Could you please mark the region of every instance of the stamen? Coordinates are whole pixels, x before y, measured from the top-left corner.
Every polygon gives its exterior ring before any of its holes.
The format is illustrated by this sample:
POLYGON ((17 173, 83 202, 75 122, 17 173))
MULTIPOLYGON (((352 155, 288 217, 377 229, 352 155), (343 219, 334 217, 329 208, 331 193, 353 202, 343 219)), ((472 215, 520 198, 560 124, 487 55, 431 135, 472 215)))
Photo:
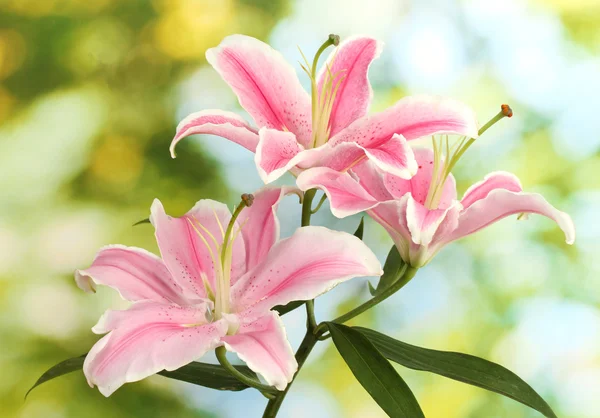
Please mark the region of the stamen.
POLYGON ((331 74, 330 65, 334 63, 335 53, 330 63, 328 64, 321 92, 319 94, 316 77, 316 70, 319 59, 323 52, 331 45, 338 46, 340 40, 339 36, 331 34, 318 50, 313 59, 312 66, 299 47, 298 48, 305 63, 300 65, 307 74, 311 82, 312 133, 311 146, 316 147, 321 145, 327 141, 330 132, 329 119, 335 96, 339 86, 343 77, 336 81, 337 74, 331 74))
MULTIPOLYGON (((218 242, 214 236, 207 228, 203 226, 195 216, 196 215, 192 215, 192 217, 197 225, 198 226, 208 235, 215 245, 215 248, 219 249, 219 244, 218 242)), ((204 239, 204 238, 196 228, 196 231, 200 237, 204 239)))
POLYGON ((218 215, 215 209, 213 209, 213 213, 217 222, 217 224, 220 230, 221 234, 221 238, 224 239, 224 230, 222 224, 218 215))
MULTIPOLYGON (((193 228, 208 250, 212 261, 215 266, 217 263, 217 261, 211 248, 208 242, 207 241, 197 228, 195 224, 188 218, 186 218, 187 220, 193 228)), ((198 224, 200 227, 205 229, 199 222, 198 224)))

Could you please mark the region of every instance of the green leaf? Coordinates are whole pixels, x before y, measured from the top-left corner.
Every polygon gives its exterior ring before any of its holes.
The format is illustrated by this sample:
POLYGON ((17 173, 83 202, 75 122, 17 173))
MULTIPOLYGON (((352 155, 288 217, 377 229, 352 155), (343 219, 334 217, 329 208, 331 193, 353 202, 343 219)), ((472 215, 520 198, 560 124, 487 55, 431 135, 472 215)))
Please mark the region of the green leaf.
MULTIPOLYGON (((197 362, 193 362, 173 371, 162 371, 157 374, 165 377, 219 390, 240 391, 249 387, 238 380, 220 365, 209 364, 197 362)), ((78 357, 72 358, 59 363, 45 372, 28 391, 24 398, 26 398, 31 391, 38 386, 57 377, 82 369, 86 354, 78 357)), ((236 364, 235 368, 239 371, 253 378, 257 378, 255 373, 245 366, 237 366, 236 364)))
POLYGON ((136 226, 142 224, 151 223, 149 218, 148 218, 141 220, 133 224, 132 226, 136 226))
POLYGON ((353 327, 370 340, 381 353, 390 360, 412 369, 431 372, 459 381, 495 392, 513 399, 538 411, 549 418, 556 418, 555 414, 548 405, 528 384, 515 374, 502 366, 478 357, 461 353, 433 350, 411 345, 397 340, 373 330, 360 327, 353 327))
MULTIPOLYGON (((193 362, 174 371, 162 371, 157 374, 173 379, 183 381, 197 385, 219 390, 240 391, 249 387, 234 377, 220 365, 193 362)), ((257 377, 247 366, 233 366, 239 371, 253 378, 257 379, 257 377)))
POLYGON ((374 289, 370 286, 370 291, 372 296, 378 295, 393 284, 403 276, 408 266, 402 259, 398 250, 394 244, 389 251, 383 268, 384 272, 380 279, 376 289, 374 289))
POLYGON ((85 354, 78 357, 71 358, 61 362, 52 367, 45 372, 25 394, 25 400, 33 389, 42 384, 48 381, 66 374, 82 369, 85 358, 87 354, 85 354))
POLYGON ((392 366, 363 334, 347 326, 330 322, 326 322, 336 347, 356 378, 370 395, 389 416, 395 418, 424 418, 424 415, 416 399, 408 386, 392 366))
POLYGON ((355 236, 362 240, 363 239, 364 229, 364 217, 365 216, 361 217, 361 220, 355 232, 354 231, 354 236, 355 236))
POLYGON ((273 308, 273 310, 277 311, 279 314, 281 316, 294 310, 301 306, 306 302, 304 301, 292 301, 285 305, 278 305, 273 308))

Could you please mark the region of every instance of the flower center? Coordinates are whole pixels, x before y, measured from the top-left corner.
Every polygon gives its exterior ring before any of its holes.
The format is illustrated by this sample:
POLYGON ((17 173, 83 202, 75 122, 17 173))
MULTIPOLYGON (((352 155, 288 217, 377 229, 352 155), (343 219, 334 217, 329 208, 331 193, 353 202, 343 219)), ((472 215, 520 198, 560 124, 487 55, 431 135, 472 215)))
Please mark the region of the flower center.
POLYGON ((235 240, 241 231, 242 225, 234 233, 234 228, 236 220, 243 209, 252 205, 254 198, 252 194, 243 194, 241 203, 236 207, 227 227, 225 231, 216 213, 215 216, 223 237, 223 241, 220 245, 214 235, 193 216, 193 220, 188 218, 189 222, 207 249, 211 258, 214 268, 216 287, 214 294, 206 275, 202 273, 201 278, 207 294, 208 298, 214 302, 214 310, 212 313, 212 319, 217 320, 222 319, 223 315, 229 313, 230 307, 231 271, 232 264, 233 248, 235 240), (214 244, 217 254, 213 249, 201 231, 203 231, 214 244))
POLYGON ((311 81, 312 124, 312 136, 310 144, 313 148, 323 145, 328 141, 330 132, 330 118, 336 94, 345 76, 342 74, 344 69, 332 74, 331 70, 335 58, 335 54, 330 62, 325 64, 325 70, 320 91, 317 83, 316 74, 316 70, 319 59, 323 52, 331 45, 336 46, 339 44, 339 36, 332 34, 322 45, 314 56, 312 66, 300 49, 304 62, 301 66, 308 76, 311 81))
MULTIPOLYGON (((475 142, 475 138, 460 137, 451 147, 448 135, 439 137, 436 141, 435 136, 432 136, 432 143, 434 155, 434 161, 431 180, 428 193, 424 205, 427 209, 434 210, 438 208, 443 191, 445 183, 451 171, 459 160, 470 146, 475 142)), ((503 104, 500 112, 489 121, 478 131, 479 137, 492 126, 504 117, 512 117, 513 113, 509 105, 503 104)))

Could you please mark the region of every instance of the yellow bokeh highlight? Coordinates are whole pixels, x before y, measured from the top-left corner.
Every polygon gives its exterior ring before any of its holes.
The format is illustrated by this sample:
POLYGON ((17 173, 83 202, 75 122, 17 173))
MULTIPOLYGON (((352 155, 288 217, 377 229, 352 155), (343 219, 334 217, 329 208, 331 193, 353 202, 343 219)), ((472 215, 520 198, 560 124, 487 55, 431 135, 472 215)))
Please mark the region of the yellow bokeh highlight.
POLYGON ((0 80, 5 79, 19 69, 24 61, 26 54, 26 42, 20 33, 14 30, 8 29, 0 29, 0 80))
POLYGON ((235 10, 233 2, 229 0, 216 1, 206 0, 176 0, 174 1, 155 1, 156 8, 162 15, 154 26, 154 33, 156 45, 161 51, 175 59, 181 60, 198 58, 203 57, 206 49, 216 45, 221 41, 223 37, 232 32, 235 26, 235 10))
POLYGON ((120 135, 109 135, 102 143, 96 151, 93 158, 90 169, 91 173, 99 180, 124 188, 133 187, 140 175, 143 167, 143 153, 138 139, 120 135))
POLYGON ((51 15, 70 15, 74 13, 82 13, 87 14, 96 13, 104 10, 115 2, 115 0, 8 0, 2 6, 6 10, 16 14, 31 17, 39 17, 51 15))

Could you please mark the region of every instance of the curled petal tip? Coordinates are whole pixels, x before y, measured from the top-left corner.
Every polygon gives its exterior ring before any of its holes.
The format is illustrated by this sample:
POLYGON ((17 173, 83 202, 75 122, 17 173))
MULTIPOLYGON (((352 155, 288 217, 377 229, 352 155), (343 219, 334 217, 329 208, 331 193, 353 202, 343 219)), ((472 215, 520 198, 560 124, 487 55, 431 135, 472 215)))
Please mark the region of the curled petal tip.
POLYGON ((513 112, 511 108, 508 104, 502 104, 501 106, 501 110, 503 115, 510 118, 511 117, 513 116, 513 112))

